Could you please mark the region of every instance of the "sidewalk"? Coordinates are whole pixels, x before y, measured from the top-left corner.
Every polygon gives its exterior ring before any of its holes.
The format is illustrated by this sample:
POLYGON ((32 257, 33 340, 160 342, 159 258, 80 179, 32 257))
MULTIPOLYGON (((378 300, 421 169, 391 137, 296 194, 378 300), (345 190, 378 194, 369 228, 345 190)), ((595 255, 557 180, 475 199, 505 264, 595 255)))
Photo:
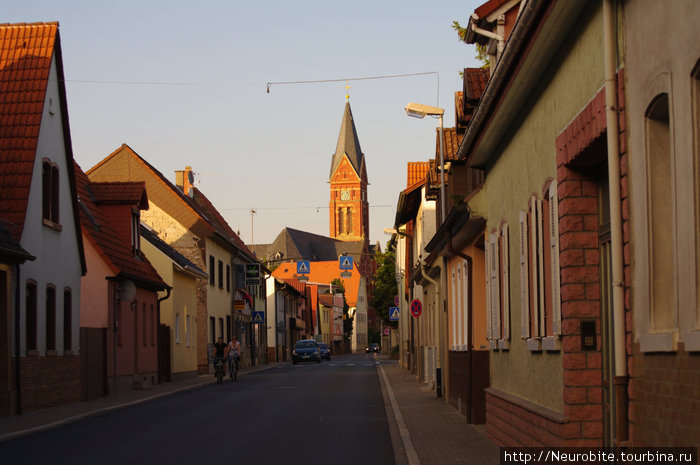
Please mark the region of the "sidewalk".
POLYGON ((441 398, 437 398, 433 390, 424 388, 410 372, 401 368, 398 363, 386 361, 378 366, 384 389, 387 405, 387 416, 394 414, 406 456, 396 455, 397 465, 455 465, 459 464, 482 465, 499 465, 499 447, 486 437, 483 427, 467 424, 464 416, 441 398))
MULTIPOLYGON (((495 465, 499 463, 499 448, 486 437, 481 427, 467 424, 465 418, 441 398, 436 397, 434 391, 424 388, 410 372, 399 367, 397 363, 380 356, 380 362, 377 366, 385 400, 387 416, 390 426, 397 465, 450 465, 454 464, 495 465)), ((56 427, 87 417, 100 414, 175 393, 214 383, 212 374, 208 374, 188 379, 159 384, 145 390, 134 390, 100 398, 12 416, 0 417, 0 441, 56 427)), ((277 367, 279 362, 241 370, 240 376, 277 367)))

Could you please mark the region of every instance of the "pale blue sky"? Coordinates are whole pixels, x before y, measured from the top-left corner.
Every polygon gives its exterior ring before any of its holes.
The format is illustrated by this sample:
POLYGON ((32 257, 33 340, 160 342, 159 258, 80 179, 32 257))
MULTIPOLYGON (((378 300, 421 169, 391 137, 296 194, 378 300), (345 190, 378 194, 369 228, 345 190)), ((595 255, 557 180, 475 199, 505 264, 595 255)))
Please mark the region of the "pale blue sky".
POLYGON ((59 21, 74 155, 85 171, 125 142, 174 182, 174 171, 192 165, 198 185, 247 244, 251 241, 251 207, 256 209, 253 232, 255 243, 270 243, 285 226, 328 236, 329 169, 338 138, 345 100, 346 82, 275 85, 266 93, 266 82, 342 79, 429 72, 439 72, 439 101, 437 75, 350 81, 350 102, 369 175, 370 239, 384 246, 388 238, 381 230, 392 227, 399 193, 406 185, 406 161, 425 161, 434 155, 437 120, 408 118, 402 108, 410 101, 445 107, 445 127, 454 126, 454 92, 462 89, 459 70, 477 65, 474 47, 460 42, 451 27, 452 19, 464 23, 481 1, 400 1, 396 0, 310 1, 190 1, 0 0, 0 22, 59 21))

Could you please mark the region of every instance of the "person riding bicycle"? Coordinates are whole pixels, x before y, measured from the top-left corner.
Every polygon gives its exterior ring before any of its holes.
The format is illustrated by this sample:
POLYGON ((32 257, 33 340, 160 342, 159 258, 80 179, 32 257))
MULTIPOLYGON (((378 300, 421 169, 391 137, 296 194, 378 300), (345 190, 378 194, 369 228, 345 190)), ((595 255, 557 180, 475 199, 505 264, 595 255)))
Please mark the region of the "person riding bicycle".
POLYGON ((240 344, 237 340, 236 336, 233 336, 231 341, 228 344, 226 348, 226 357, 228 361, 229 372, 232 380, 234 376, 234 360, 235 362, 235 369, 237 370, 240 359, 241 351, 240 344))
POLYGON ((219 337, 217 341, 214 345, 214 367, 216 368, 217 363, 220 361, 223 363, 225 354, 226 345, 223 341, 223 337, 219 337))

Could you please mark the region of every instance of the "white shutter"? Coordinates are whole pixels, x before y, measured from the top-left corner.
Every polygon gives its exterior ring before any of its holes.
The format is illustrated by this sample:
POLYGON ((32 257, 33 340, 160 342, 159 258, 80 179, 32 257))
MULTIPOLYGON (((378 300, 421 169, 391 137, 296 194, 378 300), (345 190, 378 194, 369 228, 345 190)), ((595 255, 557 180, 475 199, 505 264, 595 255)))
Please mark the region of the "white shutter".
POLYGON ((530 337, 538 337, 540 333, 539 304, 540 300, 539 289, 538 243, 538 232, 537 203, 537 199, 533 196, 530 201, 529 216, 529 247, 530 273, 531 281, 530 285, 532 328, 530 337))
POLYGON ((452 271, 452 280, 450 292, 451 298, 451 309, 452 339, 452 343, 451 345, 453 349, 458 344, 457 333, 457 318, 458 308, 455 304, 455 299, 457 291, 457 285, 455 271, 452 271))
POLYGON ((492 333, 493 339, 497 340, 501 338, 500 299, 500 293, 499 278, 500 274, 499 259, 499 235, 496 233, 490 235, 489 240, 490 242, 489 247, 490 279, 491 309, 492 333))
POLYGON ((504 224, 501 229, 501 248, 501 304, 503 327, 502 339, 506 340, 510 340, 510 323, 509 286, 509 235, 508 233, 509 229, 507 224, 504 224))
POLYGON ((546 335, 545 310, 545 292, 544 269, 543 231, 542 200, 537 198, 535 202, 536 208, 536 214, 537 220, 536 224, 537 238, 537 250, 538 278, 538 298, 539 326, 537 335, 542 337, 546 335))
POLYGON ((556 181, 552 181, 549 190, 549 212, 548 216, 549 224, 549 231, 550 235, 549 240, 551 249, 550 254, 551 262, 550 266, 551 270, 552 313, 553 323, 553 335, 558 337, 561 333, 561 305, 560 282, 559 249, 558 218, 558 193, 556 181))
POLYGON ((468 315, 471 297, 469 294, 469 281, 471 278, 468 271, 469 270, 467 261, 465 260, 462 265, 463 273, 462 289, 463 301, 462 307, 464 312, 462 320, 462 329, 461 334, 463 335, 462 340, 462 348, 468 350, 467 343, 469 339, 469 331, 472 329, 468 327, 468 315))
POLYGON ((529 284, 528 261, 528 250, 529 246, 528 241, 527 220, 526 211, 519 211, 519 243, 520 247, 519 254, 520 276, 521 325, 521 338, 526 339, 530 337, 529 304, 529 284))
POLYGON ((491 319, 492 314, 491 309, 490 281, 490 262, 489 258, 490 254, 490 246, 489 241, 487 238, 484 242, 485 252, 485 286, 486 306, 487 340, 493 340, 492 333, 492 327, 493 325, 491 319))

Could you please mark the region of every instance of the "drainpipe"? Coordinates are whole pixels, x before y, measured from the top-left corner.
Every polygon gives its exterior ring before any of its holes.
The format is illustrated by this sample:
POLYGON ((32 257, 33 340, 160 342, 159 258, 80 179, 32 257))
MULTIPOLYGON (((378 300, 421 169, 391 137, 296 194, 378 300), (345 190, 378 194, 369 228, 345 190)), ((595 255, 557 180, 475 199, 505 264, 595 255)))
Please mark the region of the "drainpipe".
POLYGON ((452 237, 448 234, 448 252, 464 259, 467 263, 467 271, 469 279, 467 281, 467 290, 469 298, 467 304, 467 340, 468 362, 468 370, 469 374, 468 391, 467 420, 468 424, 472 422, 472 409, 473 381, 474 377, 473 372, 473 310, 472 287, 472 274, 473 266, 472 257, 454 249, 452 245, 452 237))
POLYGON ((610 196, 611 236, 613 315, 614 329, 614 362, 615 374, 614 378, 615 396, 616 440, 618 446, 628 439, 627 408, 627 389, 628 381, 627 370, 624 295, 622 225, 621 210, 618 110, 616 70, 617 46, 614 9, 613 0, 603 0, 605 85, 608 165, 608 177, 610 196))
POLYGON ((20 416, 22 413, 21 379, 20 360, 21 360, 20 353, 20 336, 21 332, 20 325, 21 310, 20 299, 20 265, 19 263, 15 265, 15 319, 14 329, 15 343, 15 361, 16 395, 16 403, 17 401, 16 412, 20 416))
MULTIPOLYGON (((172 288, 168 286, 166 289, 166 294, 163 298, 158 298, 157 303, 157 325, 156 338, 157 336, 156 346, 158 349, 158 354, 160 354, 160 347, 161 343, 160 338, 160 324, 161 306, 161 302, 162 302, 170 298, 172 288)), ((165 381, 171 382, 171 376, 170 353, 168 353, 168 360, 164 362, 167 367, 165 375, 165 381)), ((160 379, 159 384, 163 382, 160 379)))
POLYGON ((440 315, 439 311, 441 307, 439 304, 439 295, 440 295, 438 283, 427 275, 425 271, 425 263, 421 260, 420 268, 423 278, 432 283, 435 289, 435 313, 436 317, 435 332, 436 340, 435 338, 436 350, 436 391, 437 397, 442 397, 441 363, 440 350, 438 341, 439 339, 439 319, 440 315))

